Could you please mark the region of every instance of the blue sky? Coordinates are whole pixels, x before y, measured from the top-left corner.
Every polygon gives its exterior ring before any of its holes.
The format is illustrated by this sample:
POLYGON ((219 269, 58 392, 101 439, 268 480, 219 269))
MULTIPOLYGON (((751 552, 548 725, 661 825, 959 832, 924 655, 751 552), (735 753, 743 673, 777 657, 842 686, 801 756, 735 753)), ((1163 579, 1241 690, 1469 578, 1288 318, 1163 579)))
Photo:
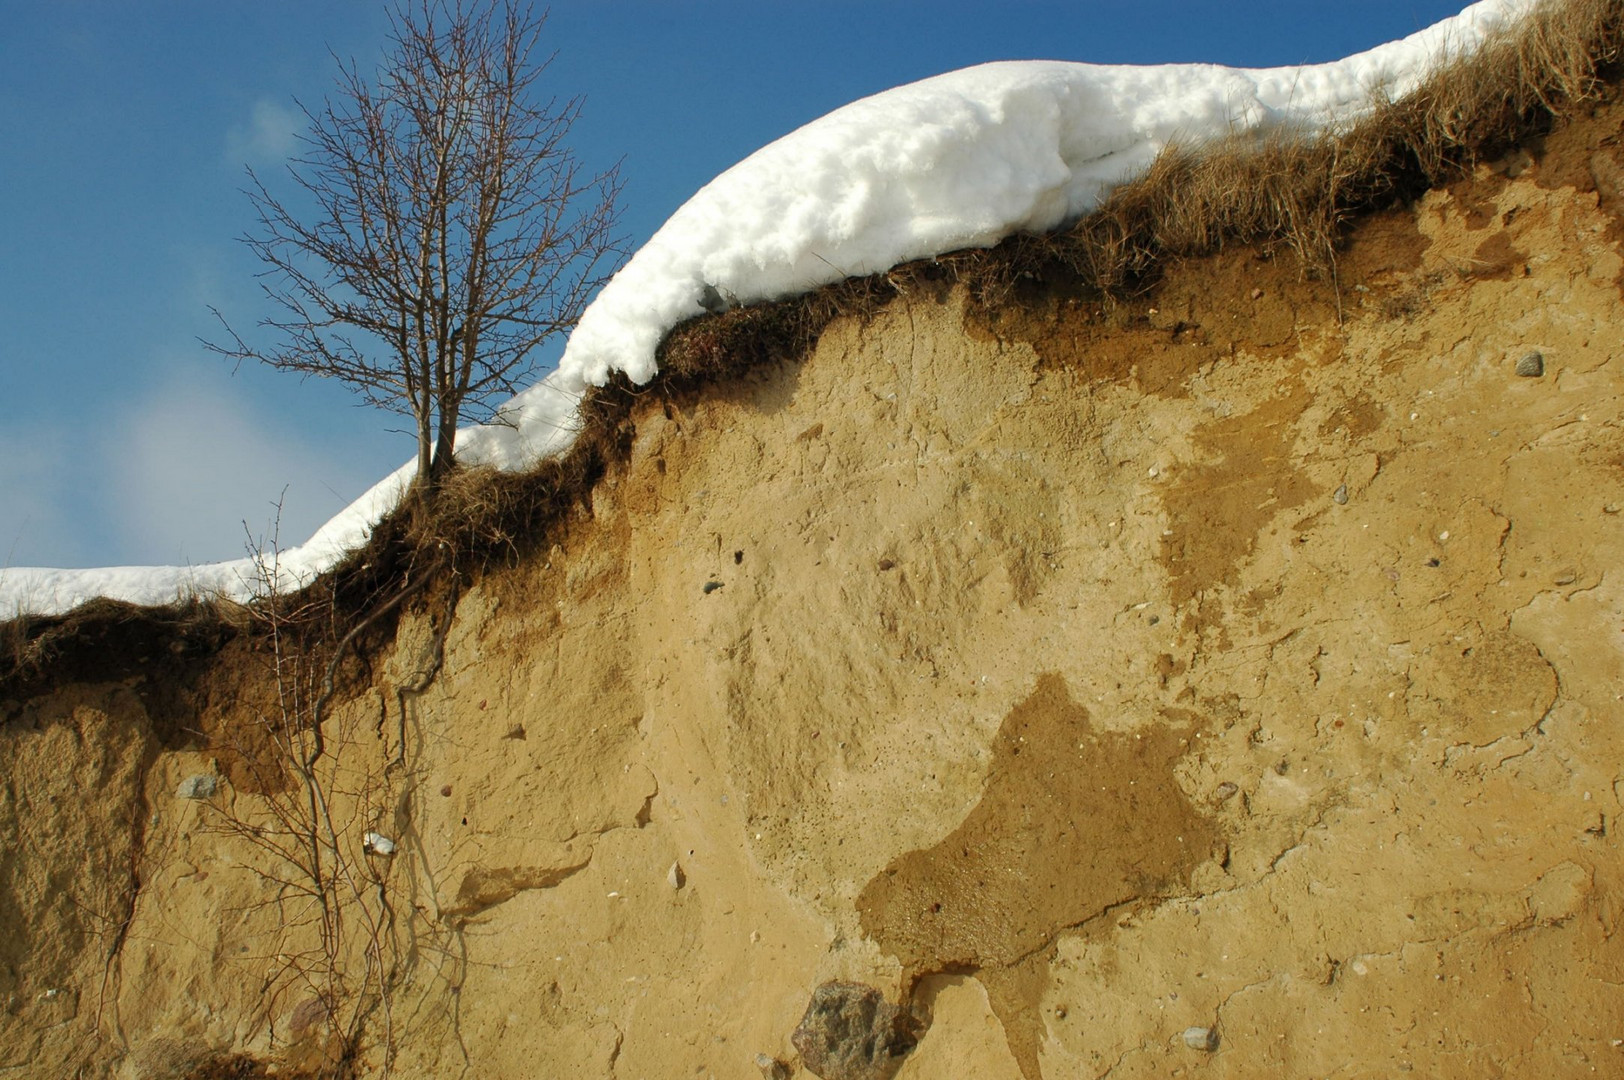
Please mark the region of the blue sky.
MULTIPOLYGON (((241 556, 246 533, 266 536, 282 496, 281 542, 294 544, 413 452, 398 416, 360 407, 342 385, 224 363, 197 342, 213 332, 211 305, 246 327, 268 312, 258 297, 254 262, 235 240, 252 222, 241 190, 247 164, 271 180, 294 145, 295 101, 318 102, 331 88, 335 53, 369 66, 383 51, 384 8, 370 0, 0 0, 0 402, 0 565, 80 566, 203 562, 241 556)), ((573 145, 590 167, 623 161, 625 232, 640 243, 700 185, 758 147, 845 102, 911 80, 987 60, 1044 58, 1109 63, 1209 62, 1259 67, 1331 60, 1410 33, 1461 10, 1460 0, 1186 2, 910 2, 726 3, 606 0, 555 3, 547 28, 551 92, 587 97, 573 145)))

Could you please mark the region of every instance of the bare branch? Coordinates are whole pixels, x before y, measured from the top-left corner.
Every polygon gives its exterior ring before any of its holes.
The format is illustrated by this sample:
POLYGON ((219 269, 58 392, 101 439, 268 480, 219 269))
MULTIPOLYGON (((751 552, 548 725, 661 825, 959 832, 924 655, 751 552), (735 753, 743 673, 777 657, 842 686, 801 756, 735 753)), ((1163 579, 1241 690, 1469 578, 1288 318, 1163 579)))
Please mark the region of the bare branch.
POLYGON ((298 199, 276 194, 250 170, 246 192, 256 212, 256 228, 241 239, 264 265, 259 284, 274 311, 248 340, 224 322, 227 340, 207 346, 227 358, 347 382, 370 403, 411 415, 418 441, 418 482, 424 492, 451 467, 455 430, 468 410, 487 409, 532 374, 540 347, 575 324, 589 299, 625 258, 619 228, 619 166, 594 174, 582 168, 567 140, 582 110, 580 97, 542 99, 535 93, 552 57, 536 58, 546 17, 519 0, 401 0, 391 13, 390 51, 373 77, 340 60, 333 99, 303 109, 309 128, 287 174, 298 199))

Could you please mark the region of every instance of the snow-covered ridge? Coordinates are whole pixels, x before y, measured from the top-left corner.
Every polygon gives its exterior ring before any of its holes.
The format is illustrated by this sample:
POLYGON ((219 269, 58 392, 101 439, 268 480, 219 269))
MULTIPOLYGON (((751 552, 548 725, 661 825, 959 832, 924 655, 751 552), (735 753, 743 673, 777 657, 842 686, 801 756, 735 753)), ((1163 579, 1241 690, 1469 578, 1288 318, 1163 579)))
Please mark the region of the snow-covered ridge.
MULTIPOLYGON (((501 407, 501 424, 469 427, 459 432, 458 455, 464 460, 520 469, 571 444, 577 399, 618 370, 639 384, 655 376, 655 348, 670 329, 716 301, 747 303, 800 293, 848 276, 877 272, 910 260, 995 243, 1014 232, 1050 230, 1090 211, 1113 186, 1142 172, 1165 146, 1281 127, 1312 133, 1356 120, 1378 96, 1399 97, 1414 89, 1441 60, 1461 57, 1532 9, 1538 0, 1484 0, 1417 34, 1335 62, 1299 67, 1240 69, 1208 65, 1110 66, 1051 61, 990 63, 916 82, 849 104, 768 145, 711 181, 678 210, 602 291, 573 332, 558 370, 501 407)), ((262 578, 253 559, 190 567, 125 567, 83 570, 0 568, 0 619, 19 612, 58 613, 96 596, 164 604, 189 593, 221 593, 241 600, 260 591, 262 578)), ((276 566, 282 589, 304 584, 362 542, 373 524, 396 505, 413 471, 410 463, 386 477, 299 547, 281 551, 276 566)))

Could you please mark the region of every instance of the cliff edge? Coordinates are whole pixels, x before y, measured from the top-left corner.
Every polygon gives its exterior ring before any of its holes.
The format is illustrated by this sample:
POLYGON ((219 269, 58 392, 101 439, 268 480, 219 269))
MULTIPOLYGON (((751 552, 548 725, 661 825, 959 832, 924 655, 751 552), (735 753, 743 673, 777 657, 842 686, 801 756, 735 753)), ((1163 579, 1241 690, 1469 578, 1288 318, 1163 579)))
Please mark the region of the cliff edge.
POLYGON ((647 1077, 925 1077, 1586 1076, 1624 1073, 1621 805, 1624 753, 1624 107, 1613 102, 1455 184, 1358 223, 1330 276, 1306 275, 1294 257, 1251 246, 1171 265, 1153 293, 1116 303, 1037 275, 994 306, 924 278, 877 313, 835 319, 809 354, 702 391, 647 395, 628 416, 630 448, 545 555, 403 601, 397 629, 324 695, 332 652, 304 654, 293 635, 242 634, 170 677, 173 657, 123 657, 116 677, 61 679, 0 701, 0 1074, 29 1077, 314 1075, 647 1077), (300 719, 320 707, 325 744, 313 755, 300 719))

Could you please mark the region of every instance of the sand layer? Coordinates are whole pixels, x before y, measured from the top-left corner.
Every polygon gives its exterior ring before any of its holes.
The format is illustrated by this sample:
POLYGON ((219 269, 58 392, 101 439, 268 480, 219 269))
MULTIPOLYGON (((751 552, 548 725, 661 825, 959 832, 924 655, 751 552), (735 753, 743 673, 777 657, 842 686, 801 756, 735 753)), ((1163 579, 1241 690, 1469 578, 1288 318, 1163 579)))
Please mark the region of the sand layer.
POLYGON ((956 291, 906 297, 868 321, 836 321, 810 357, 686 399, 642 406, 631 455, 550 555, 477 581, 454 608, 419 601, 329 724, 323 780, 343 866, 339 908, 326 928, 277 823, 301 819, 302 791, 276 770, 271 731, 312 668, 268 654, 236 643, 184 692, 138 675, 0 703, 0 1077, 179 1077, 213 1054, 248 1052, 291 1072, 320 1062, 334 1031, 358 1028, 365 1075, 756 1079, 762 1053, 805 1076, 790 1039, 815 986, 833 979, 869 984, 930 1022, 898 1078, 1624 1076, 1624 866, 1619 847, 1624 748, 1624 268, 1620 247, 1623 111, 1612 106, 1466 182, 1360 224, 1332 282, 1250 248, 1175 267, 1153 296, 1109 306, 1039 284, 989 312, 956 291), (176 797, 193 776, 219 778, 211 798, 176 797), (398 844, 389 856, 362 852, 369 829, 398 844), (417 687, 443 632, 444 662, 420 695, 417 687), (1189 1027, 1216 1029, 1216 1050, 1188 1046, 1189 1027))

